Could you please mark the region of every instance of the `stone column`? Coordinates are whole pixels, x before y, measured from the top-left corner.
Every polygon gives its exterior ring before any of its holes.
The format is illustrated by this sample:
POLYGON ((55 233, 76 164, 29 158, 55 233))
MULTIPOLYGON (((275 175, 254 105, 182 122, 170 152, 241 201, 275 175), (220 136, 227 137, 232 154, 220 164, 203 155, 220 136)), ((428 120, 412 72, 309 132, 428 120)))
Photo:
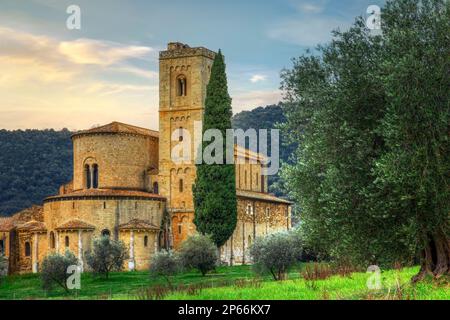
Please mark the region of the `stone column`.
POLYGON ((78 230, 78 262, 80 269, 81 272, 83 272, 84 267, 82 251, 83 250, 82 239, 82 230, 78 230))
POLYGON ((37 273, 38 271, 38 233, 35 233, 34 236, 33 248, 32 261, 32 271, 33 273, 37 273))
POLYGON ((59 253, 59 233, 57 230, 56 233, 54 234, 56 234, 55 239, 56 253, 60 254, 59 253))
POLYGON ((129 259, 128 268, 129 266, 129 271, 134 271, 135 269, 134 249, 134 232, 132 229, 130 232, 130 246, 129 259))
POLYGON ((158 239, 159 241, 158 236, 156 233, 153 238, 154 240, 154 252, 157 253, 158 251, 158 239))

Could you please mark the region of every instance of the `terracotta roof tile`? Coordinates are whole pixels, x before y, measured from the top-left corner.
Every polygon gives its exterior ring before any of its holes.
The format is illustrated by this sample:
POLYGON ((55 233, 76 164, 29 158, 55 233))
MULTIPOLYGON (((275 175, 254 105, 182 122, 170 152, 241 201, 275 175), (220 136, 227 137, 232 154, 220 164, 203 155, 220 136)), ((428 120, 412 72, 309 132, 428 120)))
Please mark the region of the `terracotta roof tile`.
POLYGON ((13 217, 0 217, 0 231, 3 232, 8 232, 12 230, 15 226, 15 222, 13 217))
POLYGON ((88 190, 81 190, 75 191, 70 193, 47 197, 44 201, 56 200, 66 198, 89 197, 129 197, 146 198, 160 200, 165 200, 165 197, 155 194, 147 192, 142 191, 124 190, 102 189, 90 189, 88 190))
POLYGON ((119 225, 119 230, 160 230, 160 228, 159 228, 150 222, 146 220, 133 219, 126 223, 119 225))
POLYGON ((17 228, 19 231, 38 232, 45 232, 48 230, 47 229, 44 223, 39 221, 35 221, 34 220, 27 222, 17 226, 17 228))
POLYGON ((94 226, 87 223, 81 220, 75 219, 68 221, 57 227, 56 230, 94 230, 95 228, 94 226))
POLYGON ((112 122, 112 123, 98 127, 90 129, 77 132, 72 135, 72 137, 89 134, 105 133, 116 134, 120 133, 135 134, 154 137, 159 138, 159 132, 152 130, 131 125, 123 123, 117 122, 112 122))
POLYGON ((253 199, 271 202, 275 202, 288 204, 292 204, 292 202, 284 199, 279 198, 271 194, 258 192, 242 190, 237 190, 236 193, 238 197, 253 199))

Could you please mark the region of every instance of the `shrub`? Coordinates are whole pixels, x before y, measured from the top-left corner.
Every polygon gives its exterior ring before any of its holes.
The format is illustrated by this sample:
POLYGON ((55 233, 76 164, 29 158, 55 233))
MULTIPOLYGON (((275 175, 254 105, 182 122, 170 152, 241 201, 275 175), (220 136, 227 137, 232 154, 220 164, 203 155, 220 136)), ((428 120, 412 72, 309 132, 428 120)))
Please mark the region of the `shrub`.
POLYGON ((302 248, 300 239, 296 233, 292 232, 282 232, 270 235, 263 238, 258 238, 250 249, 250 254, 253 260, 254 266, 254 270, 259 273, 270 273, 276 281, 285 279, 288 271, 293 266, 301 259, 302 248))
POLYGON ((109 273, 113 271, 121 271, 123 267, 124 261, 128 258, 127 249, 122 241, 111 240, 107 235, 102 237, 94 240, 93 247, 93 251, 87 253, 86 258, 88 266, 92 269, 93 273, 102 276, 107 279, 109 278, 109 273))
POLYGON ((174 275, 179 271, 179 263, 177 257, 170 251, 162 251, 157 253, 153 257, 151 261, 150 272, 151 276, 157 277, 158 276, 164 277, 168 283, 171 288, 172 284, 170 278, 174 275))
POLYGON ((179 254, 179 258, 182 266, 187 269, 192 268, 199 270, 204 277, 208 271, 215 270, 217 259, 218 259, 217 248, 209 237, 201 235, 194 235, 186 240, 182 245, 179 254))
POLYGON ((42 285, 43 289, 50 292, 55 284, 63 288, 68 293, 67 283, 67 279, 71 276, 67 272, 68 268, 74 265, 78 265, 78 260, 72 252, 66 251, 65 255, 57 254, 51 254, 45 257, 42 263, 41 276, 42 285))
POLYGON ((0 254, 0 284, 2 279, 2 278, 7 275, 8 271, 8 259, 2 254, 0 254))
POLYGON ((315 263, 311 264, 307 264, 304 269, 300 272, 301 277, 308 281, 323 280, 328 278, 332 276, 333 275, 333 271, 331 267, 327 264, 318 263, 315 263))

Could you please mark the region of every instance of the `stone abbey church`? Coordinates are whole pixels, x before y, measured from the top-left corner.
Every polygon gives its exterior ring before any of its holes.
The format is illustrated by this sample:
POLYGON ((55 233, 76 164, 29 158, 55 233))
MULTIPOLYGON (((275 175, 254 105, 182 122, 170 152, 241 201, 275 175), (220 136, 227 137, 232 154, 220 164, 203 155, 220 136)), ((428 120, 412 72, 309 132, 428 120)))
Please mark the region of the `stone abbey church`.
MULTIPOLYGON (((60 187, 59 194, 45 198, 42 206, 34 206, 7 218, 0 218, 0 250, 9 259, 9 273, 39 272, 39 267, 46 255, 54 252, 63 253, 68 249, 77 256, 81 267, 85 265, 85 253, 91 249, 93 240, 103 235, 122 240, 129 250, 129 260, 124 267, 128 270, 142 270, 148 268, 153 254, 163 248, 177 249, 186 238, 195 233, 192 185, 195 183, 196 165, 177 164, 171 160, 171 150, 180 141, 171 141, 173 131, 181 128, 192 133, 194 129, 194 121, 202 121, 207 85, 215 53, 203 47, 192 48, 180 43, 170 43, 167 50, 160 52, 160 81, 159 132, 117 122, 75 133, 72 137, 73 145, 73 181, 60 187)), ((248 250, 255 238, 291 227, 291 203, 268 193, 267 177, 262 175, 262 156, 239 147, 235 147, 235 158, 242 160, 236 166, 236 179, 238 206, 238 223, 233 235, 221 249, 221 259, 227 264, 244 264, 249 262, 248 250)))

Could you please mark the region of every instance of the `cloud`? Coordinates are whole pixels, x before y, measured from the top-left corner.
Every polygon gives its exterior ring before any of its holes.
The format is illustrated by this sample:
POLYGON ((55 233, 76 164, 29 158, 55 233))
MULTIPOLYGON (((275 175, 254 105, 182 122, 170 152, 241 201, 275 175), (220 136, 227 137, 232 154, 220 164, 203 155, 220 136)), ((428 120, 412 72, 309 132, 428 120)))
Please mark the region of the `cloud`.
POLYGON ((349 23, 343 21, 332 17, 304 17, 296 19, 285 20, 274 26, 268 31, 269 38, 297 45, 309 47, 315 47, 316 45, 330 41, 332 37, 332 31, 338 28, 343 29, 348 27, 349 23))
POLYGON ((267 77, 266 75, 256 74, 252 76, 250 80, 253 83, 262 82, 260 81, 264 81, 268 78, 267 77))
POLYGON ((74 41, 62 41, 46 35, 37 35, 0 26, 0 94, 2 101, 0 108, 0 128, 12 129, 21 128, 59 128, 66 127, 74 129, 88 128, 94 123, 105 123, 116 120, 147 127, 157 128, 158 122, 157 116, 159 93, 157 85, 158 73, 150 69, 151 57, 156 51, 151 47, 133 46, 108 41, 82 38, 74 41), (144 67, 137 66, 135 59, 144 60, 144 67))
POLYGON ((317 14, 323 12, 325 9, 327 1, 323 0, 321 1, 319 0, 313 1, 293 0, 291 2, 292 6, 296 8, 299 12, 310 14, 317 14))
POLYGON ((277 90, 266 90, 268 91, 260 90, 255 90, 251 91, 232 94, 233 101, 232 99, 233 112, 236 113, 246 110, 250 110, 256 107, 270 105, 279 103, 282 99, 281 91, 277 90))
POLYGON ((71 61, 78 64, 94 64, 106 66, 111 65, 124 60, 132 58, 140 58, 145 56, 154 51, 152 48, 140 46, 128 46, 112 42, 95 40, 82 38, 74 41, 61 42, 58 47, 59 52, 67 57, 71 61))

